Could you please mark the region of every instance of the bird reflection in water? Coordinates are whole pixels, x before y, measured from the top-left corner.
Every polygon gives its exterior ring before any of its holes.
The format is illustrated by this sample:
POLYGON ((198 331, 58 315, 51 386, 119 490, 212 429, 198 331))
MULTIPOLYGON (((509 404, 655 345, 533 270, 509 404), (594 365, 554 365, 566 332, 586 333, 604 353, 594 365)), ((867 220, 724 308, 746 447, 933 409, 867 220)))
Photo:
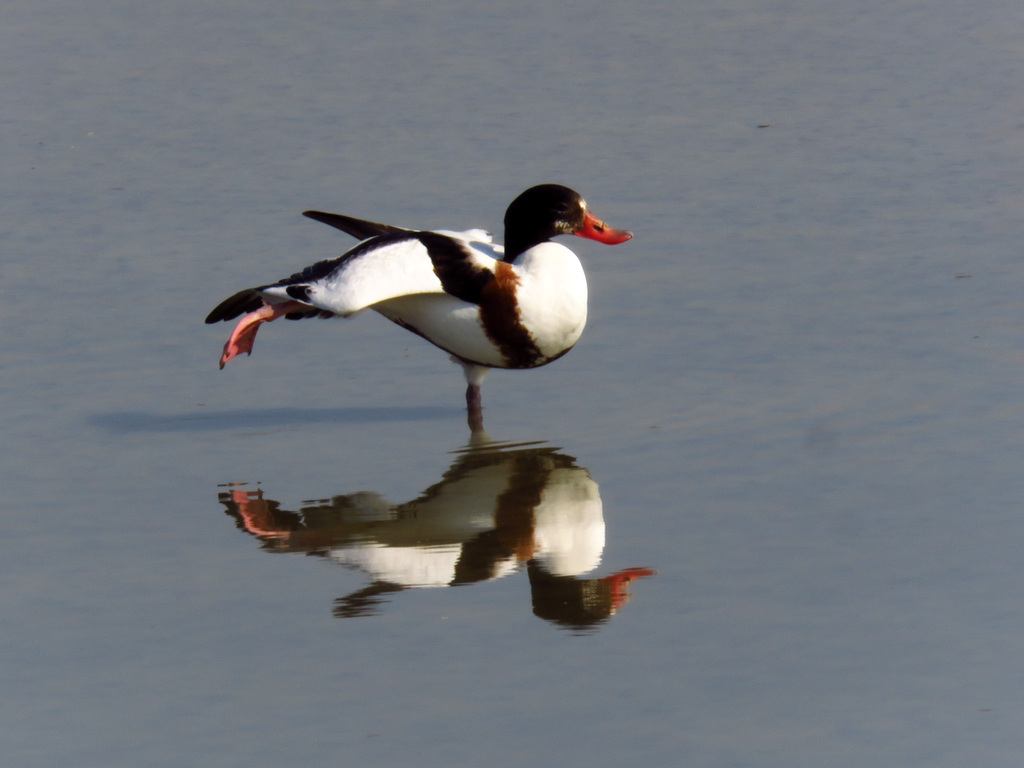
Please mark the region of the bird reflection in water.
POLYGON ((605 526, 598 486, 574 459, 543 443, 513 445, 487 442, 457 452, 455 461, 439 481, 411 501, 394 505, 376 493, 359 492, 307 503, 297 511, 286 510, 259 490, 230 485, 218 498, 241 529, 259 539, 267 551, 306 553, 365 571, 372 578, 369 586, 336 600, 334 611, 336 617, 367 616, 377 612, 390 594, 417 587, 457 586, 499 578, 525 567, 529 579, 534 615, 569 629, 584 630, 604 622, 630 599, 629 583, 656 572, 645 568, 628 568, 602 577, 584 577, 598 568, 605 543, 605 526))

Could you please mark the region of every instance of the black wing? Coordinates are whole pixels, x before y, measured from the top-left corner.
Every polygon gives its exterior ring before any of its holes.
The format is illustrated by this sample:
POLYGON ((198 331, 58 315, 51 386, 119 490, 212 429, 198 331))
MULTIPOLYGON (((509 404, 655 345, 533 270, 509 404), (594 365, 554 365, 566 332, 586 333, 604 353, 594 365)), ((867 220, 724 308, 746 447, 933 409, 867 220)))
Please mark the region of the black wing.
POLYGON ((304 216, 326 224, 349 234, 359 240, 364 240, 375 236, 400 233, 408 230, 389 225, 360 219, 338 214, 310 210, 302 212, 304 216))

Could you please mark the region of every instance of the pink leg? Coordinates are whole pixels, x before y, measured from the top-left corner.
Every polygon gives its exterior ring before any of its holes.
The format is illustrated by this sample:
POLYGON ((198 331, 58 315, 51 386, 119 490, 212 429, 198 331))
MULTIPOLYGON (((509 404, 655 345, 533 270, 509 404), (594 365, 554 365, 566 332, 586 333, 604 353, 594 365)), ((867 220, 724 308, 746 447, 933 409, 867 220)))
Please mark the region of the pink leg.
POLYGON ((482 394, 481 386, 485 376, 490 369, 482 366, 478 366, 460 361, 453 357, 452 359, 462 365, 467 382, 466 396, 468 424, 473 434, 483 432, 482 394))
POLYGON ((273 321, 286 314, 308 306, 296 301, 290 301, 276 304, 265 304, 259 309, 244 316, 238 323, 224 347, 219 363, 222 370, 226 363, 241 353, 251 354, 252 348, 257 331, 262 323, 273 321))
POLYGON ((480 387, 471 383, 467 388, 466 394, 468 423, 471 433, 475 434, 483 430, 482 396, 480 387))

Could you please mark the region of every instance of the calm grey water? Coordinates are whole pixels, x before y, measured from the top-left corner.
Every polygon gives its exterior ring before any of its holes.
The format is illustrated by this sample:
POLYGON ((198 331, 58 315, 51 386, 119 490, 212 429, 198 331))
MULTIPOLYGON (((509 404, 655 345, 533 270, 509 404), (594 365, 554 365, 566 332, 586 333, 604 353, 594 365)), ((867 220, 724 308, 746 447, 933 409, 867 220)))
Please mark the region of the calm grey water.
POLYGON ((1020 245, 1024 236, 1024 7, 1017 0, 478 3, 162 2, 11 0, 0 13, 2 424, 0 539, 0 762, 7 766, 780 766, 1015 766, 1024 761, 1024 411, 1020 245), (206 311, 237 288, 270 281, 349 247, 345 236, 298 215, 311 206, 414 227, 499 229, 504 206, 523 188, 550 180, 574 186, 609 223, 637 233, 616 249, 574 240, 591 278, 591 323, 575 351, 545 370, 492 373, 483 389, 490 445, 468 449, 460 372, 433 348, 378 317, 266 327, 252 357, 216 369, 228 326, 203 326, 206 311))

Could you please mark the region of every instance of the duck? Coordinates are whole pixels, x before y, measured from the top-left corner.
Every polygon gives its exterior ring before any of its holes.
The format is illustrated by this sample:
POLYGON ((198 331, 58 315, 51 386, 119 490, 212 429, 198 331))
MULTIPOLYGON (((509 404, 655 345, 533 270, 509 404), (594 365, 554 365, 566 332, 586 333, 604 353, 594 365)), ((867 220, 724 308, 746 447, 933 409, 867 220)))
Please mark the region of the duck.
POLYGON ((261 325, 279 319, 348 317, 368 308, 434 344, 462 367, 467 384, 466 403, 471 428, 482 426, 482 382, 491 369, 529 369, 549 364, 569 352, 581 336, 587 319, 587 280, 577 255, 552 238, 566 233, 614 246, 632 239, 631 231, 614 229, 596 216, 579 193, 559 184, 542 184, 523 191, 507 208, 504 218, 504 245, 496 244, 486 230, 415 230, 311 209, 303 215, 348 233, 361 242, 339 257, 320 261, 274 283, 241 290, 218 304, 204 320, 208 325, 241 317, 222 350, 220 368, 242 353, 251 354, 256 334, 261 325))

